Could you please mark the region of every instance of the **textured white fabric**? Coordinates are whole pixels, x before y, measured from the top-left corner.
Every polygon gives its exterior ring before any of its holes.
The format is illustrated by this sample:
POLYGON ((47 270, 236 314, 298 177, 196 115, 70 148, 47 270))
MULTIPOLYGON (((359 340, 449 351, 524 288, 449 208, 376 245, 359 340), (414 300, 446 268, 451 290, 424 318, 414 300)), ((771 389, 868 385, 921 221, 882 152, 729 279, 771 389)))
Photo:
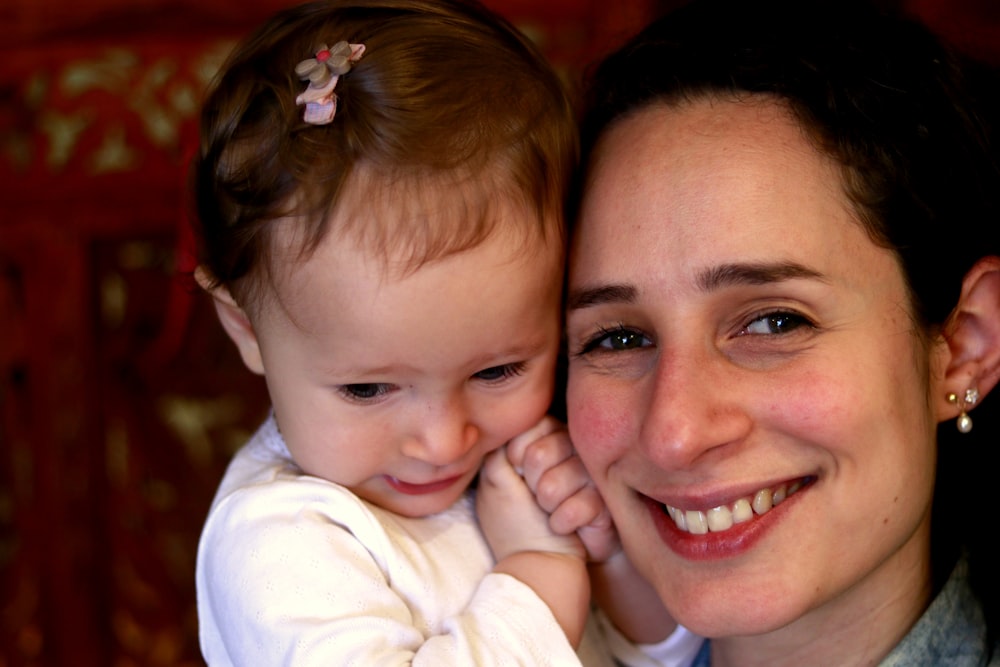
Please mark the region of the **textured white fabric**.
POLYGON ((363 666, 413 665, 446 666, 537 665, 603 667, 613 665, 595 623, 590 625, 578 656, 572 649, 547 606, 528 586, 507 575, 491 573, 493 558, 477 526, 470 494, 442 514, 416 519, 404 518, 366 503, 341 486, 303 474, 293 465, 273 419, 269 419, 231 462, 207 518, 199 546, 196 577, 201 644, 204 657, 211 667, 230 665, 363 666))
POLYGON ((623 667, 688 667, 694 663, 705 639, 692 633, 682 626, 678 626, 672 634, 658 644, 634 644, 621 635, 605 616, 598 612, 596 617, 607 645, 618 662, 623 667))

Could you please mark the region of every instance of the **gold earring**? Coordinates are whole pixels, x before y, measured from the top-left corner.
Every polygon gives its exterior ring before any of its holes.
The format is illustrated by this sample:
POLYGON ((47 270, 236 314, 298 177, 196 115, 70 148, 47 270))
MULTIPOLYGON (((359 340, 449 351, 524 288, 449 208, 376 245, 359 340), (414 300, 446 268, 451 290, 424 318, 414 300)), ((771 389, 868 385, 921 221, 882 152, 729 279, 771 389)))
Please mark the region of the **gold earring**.
MULTIPOLYGON (((969 433, 972 429, 973 424, 971 418, 968 414, 968 410, 972 409, 978 401, 979 397, 978 389, 974 388, 970 388, 965 391, 963 399, 960 405, 960 412, 956 420, 957 429, 962 433, 969 433)), ((959 404, 958 396, 954 393, 949 393, 947 397, 948 403, 959 404)))

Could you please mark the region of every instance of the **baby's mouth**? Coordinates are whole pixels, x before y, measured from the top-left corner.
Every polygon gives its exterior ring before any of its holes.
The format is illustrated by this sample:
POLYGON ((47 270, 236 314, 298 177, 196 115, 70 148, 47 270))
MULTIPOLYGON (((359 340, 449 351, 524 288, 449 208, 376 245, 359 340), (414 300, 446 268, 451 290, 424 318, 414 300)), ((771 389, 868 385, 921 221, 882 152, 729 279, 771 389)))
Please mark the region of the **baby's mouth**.
POLYGON ((696 535, 726 531, 738 524, 744 523, 764 514, 815 481, 815 477, 810 476, 789 483, 785 483, 762 489, 750 496, 744 496, 731 503, 706 510, 683 510, 664 504, 663 506, 679 530, 696 535))

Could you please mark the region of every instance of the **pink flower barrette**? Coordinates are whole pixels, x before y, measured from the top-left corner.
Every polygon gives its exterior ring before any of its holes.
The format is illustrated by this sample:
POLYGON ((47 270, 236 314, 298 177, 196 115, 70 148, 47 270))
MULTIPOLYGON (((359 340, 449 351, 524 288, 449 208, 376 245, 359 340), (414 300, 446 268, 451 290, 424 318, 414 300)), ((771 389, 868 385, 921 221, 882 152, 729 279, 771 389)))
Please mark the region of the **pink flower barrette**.
POLYGON ((340 76, 349 72, 362 56, 365 50, 365 44, 351 44, 341 40, 329 49, 324 43, 317 51, 315 57, 302 61, 294 69, 299 78, 310 82, 307 88, 296 99, 296 105, 305 105, 304 122, 316 125, 323 125, 331 123, 336 113, 338 96, 333 92, 340 76))

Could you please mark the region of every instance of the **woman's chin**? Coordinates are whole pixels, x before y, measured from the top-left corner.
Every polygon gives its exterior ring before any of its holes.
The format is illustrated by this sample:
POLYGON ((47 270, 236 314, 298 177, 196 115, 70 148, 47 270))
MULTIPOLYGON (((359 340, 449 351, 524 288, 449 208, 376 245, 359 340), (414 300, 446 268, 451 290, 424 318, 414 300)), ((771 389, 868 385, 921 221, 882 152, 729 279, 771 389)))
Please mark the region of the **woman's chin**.
POLYGON ((801 615, 802 609, 794 609, 785 601, 778 601, 766 596, 756 595, 749 591, 692 591, 678 596, 675 592, 660 589, 660 593, 669 609, 679 611, 673 614, 678 622, 692 632, 701 636, 713 638, 760 635, 778 630, 792 622, 801 615))

